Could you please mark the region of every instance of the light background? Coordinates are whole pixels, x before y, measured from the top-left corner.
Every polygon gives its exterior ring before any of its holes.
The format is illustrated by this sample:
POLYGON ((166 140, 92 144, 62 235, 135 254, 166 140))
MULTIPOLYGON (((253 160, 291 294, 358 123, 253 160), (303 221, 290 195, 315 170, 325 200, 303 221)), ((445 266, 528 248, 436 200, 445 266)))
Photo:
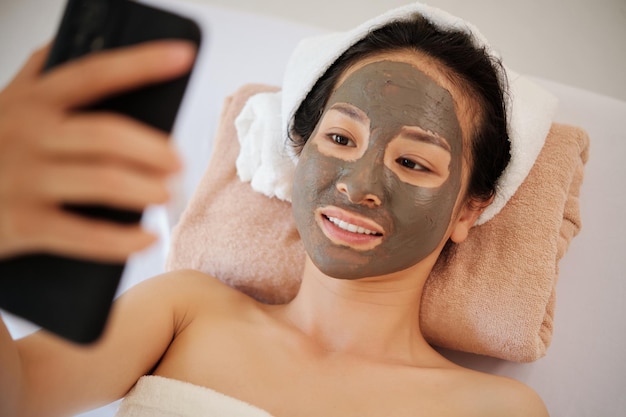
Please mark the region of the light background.
MULTIPOLYGON (((626 70, 626 0, 429 0, 429 4, 446 10, 475 24, 503 56, 507 64, 518 72, 560 82, 626 101, 626 84, 624 77, 626 70)), ((187 0, 273 16, 330 29, 346 29, 393 7, 410 3, 406 0, 318 0, 305 2, 292 0, 187 0)), ((24 40, 34 45, 44 42, 48 37, 40 37, 43 32, 53 35, 64 0, 0 0, 0 85, 4 83, 29 53, 23 49, 24 40), (38 28, 33 34, 33 24, 38 28), (17 36, 22 42, 15 42, 17 36)))

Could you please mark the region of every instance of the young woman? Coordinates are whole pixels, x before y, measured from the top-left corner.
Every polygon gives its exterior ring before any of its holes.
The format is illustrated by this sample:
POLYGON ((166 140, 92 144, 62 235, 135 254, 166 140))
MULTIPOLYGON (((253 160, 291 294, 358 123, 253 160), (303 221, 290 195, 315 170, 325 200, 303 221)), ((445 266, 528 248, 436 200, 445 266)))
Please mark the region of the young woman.
MULTIPOLYGON (((496 183, 509 158, 503 80, 498 64, 465 33, 442 30, 418 15, 377 28, 342 54, 316 83, 296 112, 291 131, 298 158, 292 198, 295 219, 308 255, 300 289, 293 302, 274 306, 262 304, 197 271, 175 271, 139 284, 118 299, 103 340, 89 348, 72 347, 40 332, 13 343, 5 330, 1 341, 3 415, 38 416, 67 415, 127 396, 120 408, 119 416, 222 415, 279 416, 547 416, 543 403, 533 391, 517 381, 460 368, 446 359, 426 343, 419 326, 420 296, 429 273, 449 243, 461 243, 494 194, 496 183)), ((100 94, 176 74, 189 64, 189 50, 157 44, 88 58, 39 80, 34 75, 41 64, 41 53, 32 60, 2 95, 0 105, 42 106, 40 117, 57 127, 62 109, 87 102, 100 94), (164 54, 179 54, 162 69, 137 71, 136 77, 100 74, 101 89, 87 93, 74 90, 75 99, 49 92, 74 70, 131 60, 140 55, 162 60, 164 54)), ((155 133, 126 120, 100 115, 73 116, 72 128, 59 130, 71 137, 97 127, 144 138, 161 162, 149 167, 139 151, 118 155, 102 148, 75 151, 84 160, 93 154, 124 162, 131 173, 142 172, 146 183, 129 183, 155 191, 132 203, 129 195, 119 199, 126 205, 140 205, 160 199, 159 179, 177 166, 170 151, 151 143, 155 133)), ((0 121, 37 144, 46 135, 6 119, 0 121)), ((4 128, 0 137, 7 142, 13 130, 4 128)))

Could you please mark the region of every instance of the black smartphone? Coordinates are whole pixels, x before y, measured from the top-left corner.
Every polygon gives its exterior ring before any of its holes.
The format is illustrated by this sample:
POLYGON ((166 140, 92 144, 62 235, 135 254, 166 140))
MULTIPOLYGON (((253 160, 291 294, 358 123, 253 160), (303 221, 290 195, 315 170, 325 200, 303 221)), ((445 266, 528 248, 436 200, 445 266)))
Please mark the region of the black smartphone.
MULTIPOLYGON (((26 319, 68 340, 83 344, 94 342, 101 335, 107 320, 114 297, 126 263, 104 263, 43 253, 36 253, 0 260, 0 308, 26 319)), ((197 23, 176 13, 129 0, 69 0, 43 71, 90 53, 161 39, 185 39, 199 46, 203 35, 197 23)), ((104 110, 123 113, 166 132, 171 132, 191 73, 176 79, 112 96, 83 110, 88 111, 104 110)), ((135 223, 141 220, 142 213, 103 206, 63 205, 63 208, 82 216, 94 217, 121 223, 135 223)))

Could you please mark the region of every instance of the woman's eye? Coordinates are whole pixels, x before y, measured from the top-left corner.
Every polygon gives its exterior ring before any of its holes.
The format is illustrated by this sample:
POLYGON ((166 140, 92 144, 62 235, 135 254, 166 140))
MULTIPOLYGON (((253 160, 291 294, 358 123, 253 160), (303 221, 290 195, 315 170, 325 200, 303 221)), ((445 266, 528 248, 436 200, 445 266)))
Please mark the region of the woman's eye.
POLYGON ((332 141, 340 145, 345 146, 355 146, 354 142, 350 139, 349 139, 344 136, 337 134, 330 134, 329 136, 332 141))
POLYGON ((423 171, 430 171, 422 165, 410 159, 402 157, 401 157, 397 159, 396 158, 396 162, 403 166, 412 170, 423 171))

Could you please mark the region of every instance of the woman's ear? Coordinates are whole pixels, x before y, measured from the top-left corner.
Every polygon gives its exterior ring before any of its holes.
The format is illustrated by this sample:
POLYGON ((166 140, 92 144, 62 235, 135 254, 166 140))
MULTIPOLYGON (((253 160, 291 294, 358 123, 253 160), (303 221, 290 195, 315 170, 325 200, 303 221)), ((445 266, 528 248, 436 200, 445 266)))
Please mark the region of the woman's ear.
POLYGON ((493 197, 487 200, 481 200, 469 199, 462 208, 450 235, 450 239, 457 244, 463 242, 467 237, 471 228, 472 228, 479 217, 485 209, 485 208, 489 206, 493 200, 493 197))

